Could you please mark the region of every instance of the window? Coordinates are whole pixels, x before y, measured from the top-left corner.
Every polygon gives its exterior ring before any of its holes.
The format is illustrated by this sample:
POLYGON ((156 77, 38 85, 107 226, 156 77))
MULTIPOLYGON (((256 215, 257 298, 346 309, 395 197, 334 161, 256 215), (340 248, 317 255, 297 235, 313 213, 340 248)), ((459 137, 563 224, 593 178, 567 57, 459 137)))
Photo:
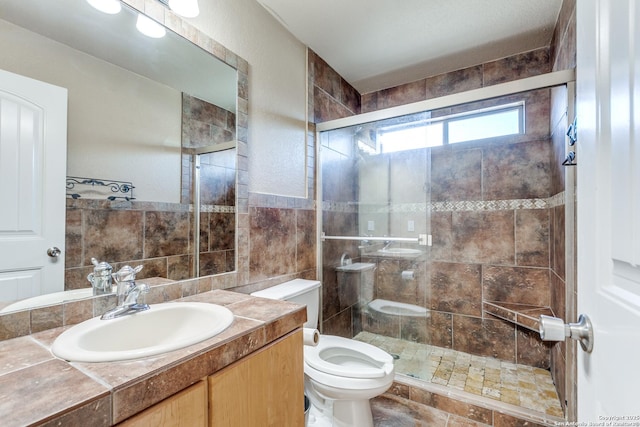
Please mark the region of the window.
POLYGON ((510 104, 441 117, 417 121, 384 127, 377 130, 377 153, 387 153, 432 147, 469 141, 524 133, 524 102, 510 104))
POLYGON ((443 145, 443 122, 436 122, 434 123, 425 123, 408 127, 401 128, 387 132, 380 133, 378 138, 383 153, 397 152, 443 145))
POLYGON ((452 144, 467 141, 517 134, 521 133, 521 121, 520 116, 521 112, 521 108, 511 108, 509 109, 477 114, 469 116, 448 120, 448 143, 452 144))

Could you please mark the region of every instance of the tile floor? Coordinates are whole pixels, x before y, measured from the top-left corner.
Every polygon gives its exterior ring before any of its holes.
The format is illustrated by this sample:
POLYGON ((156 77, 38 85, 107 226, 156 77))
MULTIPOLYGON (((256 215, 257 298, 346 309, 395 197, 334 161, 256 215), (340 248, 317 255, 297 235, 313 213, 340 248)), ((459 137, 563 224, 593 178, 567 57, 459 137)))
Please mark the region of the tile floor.
POLYGON ((392 396, 384 395, 371 400, 371 405, 374 427, 463 427, 483 427, 488 425, 477 423, 473 423, 469 421, 455 423, 463 418, 426 406, 392 396))
POLYGON ((370 343, 394 355, 400 356, 395 363, 396 372, 434 383, 446 386, 550 415, 563 417, 563 412, 549 371, 538 368, 501 361, 495 358, 471 355, 463 352, 416 343, 361 331, 354 339, 370 343))

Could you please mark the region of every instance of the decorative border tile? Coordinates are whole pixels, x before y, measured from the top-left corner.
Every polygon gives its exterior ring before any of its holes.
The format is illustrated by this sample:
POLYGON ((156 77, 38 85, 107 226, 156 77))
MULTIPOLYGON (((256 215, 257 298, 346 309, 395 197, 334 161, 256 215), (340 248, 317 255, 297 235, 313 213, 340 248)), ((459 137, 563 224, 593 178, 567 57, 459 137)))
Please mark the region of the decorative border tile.
POLYGON ((410 203, 387 205, 359 205, 355 202, 348 202, 322 201, 322 211, 349 213, 416 213, 439 212, 482 211, 520 210, 531 209, 546 209, 564 205, 564 191, 555 195, 545 199, 522 199, 500 200, 476 201, 458 201, 419 203, 410 203))
MULTIPOLYGON (((187 204, 164 202, 135 201, 115 200, 115 201, 91 199, 74 199, 68 198, 66 204, 67 208, 93 210, 118 210, 141 211, 183 212, 193 212, 194 204, 187 204)), ((200 212, 215 213, 236 213, 236 206, 213 205, 203 205, 200 212)))
POLYGON ((514 199, 510 200, 469 201, 449 202, 434 202, 431 206, 431 211, 435 212, 454 211, 492 211, 509 210, 532 209, 544 209, 548 208, 548 199, 514 199))
MULTIPOLYGON (((201 206, 201 212, 210 213, 235 213, 236 210, 234 206, 209 205, 208 205, 203 205, 205 206, 201 206)), ((192 210, 192 205, 191 208, 192 210)))
POLYGON ((565 205, 565 192, 563 191, 547 199, 549 206, 547 207, 552 208, 565 205))

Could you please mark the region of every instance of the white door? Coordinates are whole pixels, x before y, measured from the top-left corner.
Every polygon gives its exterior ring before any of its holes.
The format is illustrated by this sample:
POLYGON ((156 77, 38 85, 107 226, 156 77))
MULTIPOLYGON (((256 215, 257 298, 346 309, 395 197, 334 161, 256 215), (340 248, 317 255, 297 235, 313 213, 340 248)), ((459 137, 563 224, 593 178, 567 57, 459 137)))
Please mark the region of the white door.
POLYGON ((594 325, 594 347, 591 355, 578 350, 578 421, 604 424, 591 424, 606 426, 639 425, 640 420, 640 126, 640 4, 637 0, 578 0, 577 5, 577 89, 578 141, 576 145, 577 176, 578 312, 589 315, 594 325))
POLYGON ((64 286, 65 203, 67 90, 59 87, 0 70, 0 302, 8 301, 63 290, 64 286), (46 254, 49 248, 58 248, 61 252, 57 257, 46 254))

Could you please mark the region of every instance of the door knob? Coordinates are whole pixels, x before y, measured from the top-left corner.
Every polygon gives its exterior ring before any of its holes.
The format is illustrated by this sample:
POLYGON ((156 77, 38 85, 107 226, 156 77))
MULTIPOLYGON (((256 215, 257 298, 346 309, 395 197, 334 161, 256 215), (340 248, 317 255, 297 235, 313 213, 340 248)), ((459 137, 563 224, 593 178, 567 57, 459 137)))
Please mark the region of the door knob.
POLYGON ((539 330, 540 336, 543 341, 563 341, 568 337, 578 341, 585 352, 590 353, 593 349, 593 343, 594 337, 592 324, 588 316, 581 314, 577 323, 564 324, 563 320, 559 318, 543 315, 540 316, 539 330))
POLYGON ((47 255, 53 258, 59 257, 61 253, 61 250, 57 247, 54 246, 47 249, 47 255))

